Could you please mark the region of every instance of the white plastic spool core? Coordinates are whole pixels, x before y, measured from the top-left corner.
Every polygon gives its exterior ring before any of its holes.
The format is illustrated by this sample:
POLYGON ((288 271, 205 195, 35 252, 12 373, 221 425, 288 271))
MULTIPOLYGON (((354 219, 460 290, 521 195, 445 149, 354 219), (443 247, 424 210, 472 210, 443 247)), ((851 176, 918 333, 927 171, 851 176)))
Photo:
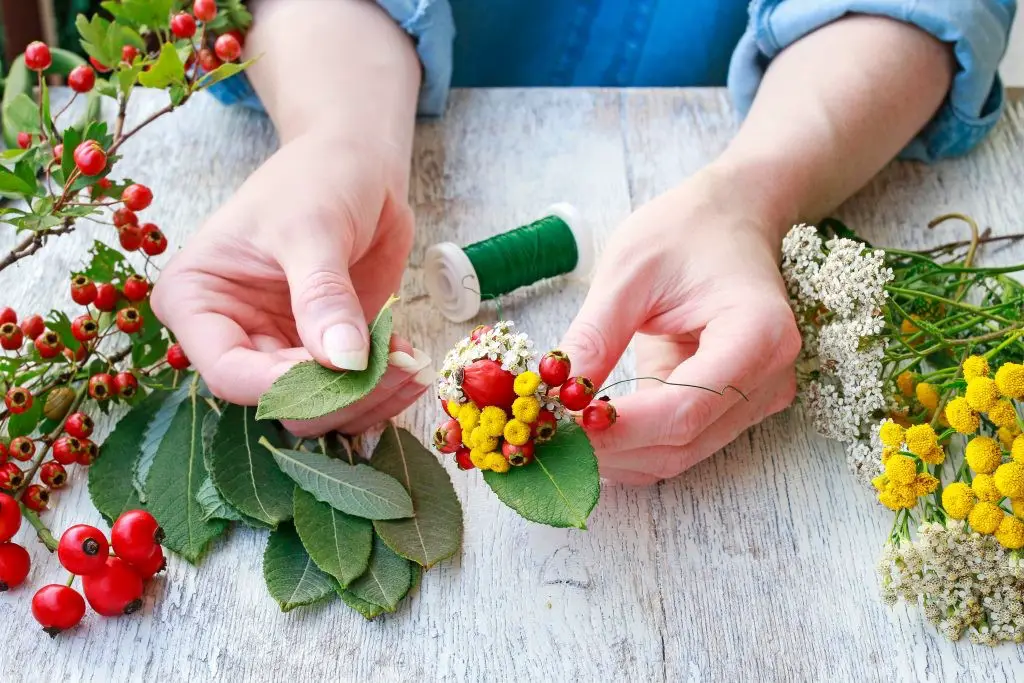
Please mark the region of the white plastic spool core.
MULTIPOLYGON (((452 322, 463 322, 476 316, 479 312, 481 303, 479 279, 472 264, 460 246, 450 242, 434 244, 427 250, 424 261, 425 285, 433 304, 452 322)), ((564 221, 571 231, 576 243, 578 258, 577 264, 570 276, 584 278, 588 276, 593 267, 595 251, 591 232, 575 207, 567 203, 559 203, 550 207, 544 215, 557 217, 564 221)))

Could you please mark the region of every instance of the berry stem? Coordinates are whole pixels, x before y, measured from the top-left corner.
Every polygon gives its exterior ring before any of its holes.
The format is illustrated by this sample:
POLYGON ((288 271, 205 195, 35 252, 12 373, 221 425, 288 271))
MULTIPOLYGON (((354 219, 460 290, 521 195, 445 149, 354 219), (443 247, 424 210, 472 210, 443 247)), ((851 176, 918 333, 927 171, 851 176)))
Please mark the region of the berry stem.
POLYGON ((42 101, 43 95, 43 71, 37 71, 38 95, 39 120, 40 134, 40 140, 47 139, 46 131, 46 127, 43 114, 44 109, 42 101))
POLYGON ((119 104, 118 109, 113 136, 116 141, 121 138, 127 111, 128 96, 124 94, 121 94, 118 99, 119 104))
MULTIPOLYGON (((42 463, 48 454, 54 442, 64 430, 64 424, 63 419, 51 432, 40 439, 42 446, 35 458, 32 465, 20 487, 15 491, 14 496, 19 502, 23 497, 25 492, 34 478, 42 463)), ((84 400, 87 391, 88 383, 84 381, 80 386, 74 399, 67 410, 68 414, 75 412, 84 400)))
POLYGON ((20 507, 23 518, 34 528, 40 541, 45 545, 50 552, 55 552, 58 546, 58 543, 47 526, 42 522, 37 513, 27 508, 24 504, 19 502, 20 507))
MULTIPOLYGON (((75 92, 65 105, 53 116, 54 123, 62 114, 66 112, 77 98, 79 93, 75 92)), ((53 126, 56 128, 56 125, 53 126)))
MULTIPOLYGON (((175 109, 176 105, 171 103, 156 111, 136 126, 130 130, 115 139, 115 141, 107 151, 108 158, 113 156, 120 146, 139 131, 163 115, 169 113, 175 109)), ((181 106, 189 99, 190 95, 187 93, 177 106, 181 106)))
POLYGON ((75 574, 71 573, 70 572, 68 578, 64 584, 68 587, 72 587, 74 583, 76 578, 77 578, 75 574))

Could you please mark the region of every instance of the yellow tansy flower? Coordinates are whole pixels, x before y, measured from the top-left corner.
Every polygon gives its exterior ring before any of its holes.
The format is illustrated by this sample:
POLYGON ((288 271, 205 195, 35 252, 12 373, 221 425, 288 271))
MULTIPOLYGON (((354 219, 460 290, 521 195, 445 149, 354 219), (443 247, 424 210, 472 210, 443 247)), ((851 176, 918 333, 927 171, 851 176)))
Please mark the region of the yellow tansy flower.
POLYGON ((885 473, 894 484, 901 485, 911 485, 915 480, 917 475, 916 462, 910 457, 903 455, 894 455, 888 459, 885 465, 885 473))
POLYGON ((883 447, 881 455, 881 461, 883 465, 894 455, 898 453, 898 449, 893 447, 883 447))
POLYGON ((501 407, 495 406, 486 406, 481 413, 479 421, 480 426, 485 430, 488 436, 495 437, 501 437, 507 420, 507 416, 505 412, 501 407))
POLYGON ((937 389, 932 383, 923 382, 918 384, 915 391, 918 401, 928 410, 933 411, 937 408, 940 397, 937 389))
POLYGON ((470 452, 470 458, 473 465, 479 469, 484 470, 490 469, 487 466, 489 453, 473 447, 470 452))
POLYGON ((979 533, 989 535, 994 533, 999 527, 1001 522, 1005 515, 1002 509, 993 503, 985 502, 980 502, 972 508, 968 516, 968 521, 972 528, 979 533))
POLYGON ((920 497, 931 493, 935 491, 939 484, 939 480, 935 477, 927 473, 918 474, 912 487, 916 496, 920 497))
POLYGON ((969 381, 978 377, 988 377, 989 373, 989 367, 987 359, 981 356, 973 355, 964 360, 961 366, 965 379, 969 381))
POLYGON ((1007 400, 998 401, 988 412, 987 416, 990 421, 998 427, 1006 428, 1012 430, 1017 428, 1017 415, 1012 403, 1007 400))
POLYGON ((888 485, 888 478, 884 474, 877 476, 871 480, 872 485, 880 492, 884 491, 888 485))
POLYGON ((477 425, 481 414, 480 409, 472 402, 467 402, 460 407, 458 420, 464 434, 470 434, 477 425))
POLYGON ((1005 450, 1012 451, 1013 445, 1019 433, 1019 431, 1010 428, 1000 427, 997 432, 998 439, 1005 450))
POLYGON ((919 455, 923 462, 932 465, 936 465, 942 463, 945 458, 945 450, 940 446, 937 445, 929 451, 919 455))
POLYGON ((941 496, 942 506, 948 516, 954 519, 961 520, 967 518, 976 503, 976 495, 966 483, 960 482, 954 482, 945 487, 941 496))
POLYGON ((1019 400, 1024 398, 1024 365, 1015 363, 1004 363, 1001 367, 997 369, 995 376, 995 382, 999 392, 1005 397, 1019 400))
POLYGON ((516 419, 512 419, 505 424, 504 433, 505 440, 514 445, 523 445, 529 440, 531 431, 530 426, 522 421, 516 419))
POLYGON ((879 436, 882 443, 886 446, 898 447, 904 442, 905 431, 902 427, 891 420, 887 420, 879 427, 879 436))
POLYGON ((1013 516, 1006 515, 1000 522, 1000 524, 995 533, 995 537, 1000 544, 1007 549, 1016 550, 1024 547, 1024 522, 1013 516))
POLYGON ((980 419, 977 413, 970 407, 965 398, 961 397, 956 397, 949 402, 945 408, 945 414, 952 428, 962 434, 971 434, 976 433, 980 425, 980 419))
POLYGON ((1002 495, 995 486, 994 478, 989 474, 979 474, 974 477, 971 487, 979 501, 995 503, 1002 499, 1002 495))
POLYGON ((903 371, 897 378, 896 382, 901 394, 905 397, 912 397, 914 394, 914 375, 909 371, 903 371))
POLYGON ((510 465, 503 455, 494 451, 493 453, 488 454, 486 462, 488 469, 497 473, 505 473, 509 471, 510 465))
POLYGON ((986 412, 992 408, 999 400, 999 393, 993 380, 987 377, 976 377, 969 381, 965 394, 965 398, 969 406, 973 409, 980 412, 986 412))
POLYGON ((1024 463, 1016 462, 1011 462, 1000 465, 996 470, 993 476, 995 484, 1000 493, 1007 497, 1014 499, 1024 498, 1024 463))
POLYGON ((1014 514, 1019 517, 1024 517, 1024 499, 1011 499, 1011 508, 1014 514))
POLYGON ((1019 463, 1024 463, 1024 435, 1018 435, 1013 441, 1010 448, 1012 459, 1019 463))
POLYGON ((965 458, 972 471, 979 473, 991 474, 1002 463, 1002 452, 998 443, 990 437, 979 436, 972 439, 965 448, 965 458))
POLYGON ((908 336, 913 334, 919 331, 920 329, 911 319, 907 318, 901 322, 900 329, 903 334, 908 336))
POLYGON ((521 397, 531 396, 536 392, 541 380, 537 373, 530 371, 525 371, 516 376, 514 383, 514 390, 517 395, 521 397))
POLYGON ((447 411, 452 418, 457 420, 462 406, 463 405, 454 400, 450 400, 445 403, 447 411))
POLYGON ((515 419, 528 424, 535 422, 538 418, 541 407, 540 402, 536 397, 531 395, 527 396, 522 396, 518 398, 513 402, 512 409, 515 419))
POLYGON ((929 452, 938 445, 938 438, 933 428, 928 424, 922 424, 920 425, 915 425, 906 430, 904 437, 909 451, 919 456, 929 452))
POLYGON ((486 452, 494 451, 498 445, 498 438, 491 436, 487 428, 482 424, 472 430, 470 446, 486 452))

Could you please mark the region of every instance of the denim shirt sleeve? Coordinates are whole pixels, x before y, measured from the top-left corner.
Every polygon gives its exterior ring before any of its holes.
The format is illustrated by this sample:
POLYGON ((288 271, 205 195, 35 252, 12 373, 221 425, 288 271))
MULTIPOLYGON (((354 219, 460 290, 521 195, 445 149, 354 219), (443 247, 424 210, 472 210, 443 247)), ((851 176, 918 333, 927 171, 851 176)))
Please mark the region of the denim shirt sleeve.
POLYGON ((996 71, 1006 49, 1017 0, 754 0, 751 4, 749 25, 733 55, 729 73, 729 90, 742 117, 748 112, 767 66, 784 48, 820 27, 851 13, 886 16, 915 25, 953 47, 958 66, 948 97, 934 117, 901 153, 902 158, 929 161, 961 155, 976 146, 996 124, 1004 105, 1002 84, 996 71))
MULTIPOLYGON (((443 113, 446 104, 451 76, 453 58, 452 54, 455 31, 454 22, 448 0, 377 0, 378 4, 416 41, 417 52, 423 68, 423 76, 418 105, 418 114, 425 116, 437 116, 443 113)), ((227 105, 235 104, 262 111, 263 106, 244 73, 213 85, 208 91, 218 100, 227 105)))

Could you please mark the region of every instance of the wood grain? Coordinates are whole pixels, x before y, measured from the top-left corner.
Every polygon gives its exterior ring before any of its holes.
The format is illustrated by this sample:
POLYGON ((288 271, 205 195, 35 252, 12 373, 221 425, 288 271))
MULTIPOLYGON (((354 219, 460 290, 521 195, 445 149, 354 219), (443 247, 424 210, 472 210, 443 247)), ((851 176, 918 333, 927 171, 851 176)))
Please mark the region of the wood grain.
MULTIPOLYGON (((398 613, 369 623, 339 603, 281 614, 263 586, 261 559, 267 533, 236 528, 197 569, 172 558, 168 575, 150 587, 142 614, 113 621, 90 615, 82 627, 52 642, 35 629, 28 611, 30 587, 0 597, 3 680, 123 681, 292 680, 385 681, 453 680, 780 681, 995 681, 1024 679, 1024 651, 1013 646, 990 649, 946 642, 911 611, 885 609, 876 596, 874 566, 888 518, 849 477, 841 449, 814 436, 796 411, 789 411, 749 431, 721 453, 675 480, 645 490, 605 487, 588 532, 556 530, 524 522, 498 502, 479 478, 448 468, 466 512, 463 555, 433 568, 398 613)), ((553 201, 570 201, 580 207, 601 242, 630 211, 710 161, 734 132, 734 118, 722 91, 495 90, 455 92, 447 117, 419 125, 411 194, 419 228, 395 328, 440 361, 446 349, 479 321, 449 324, 423 300, 420 265, 426 247, 441 239, 466 243, 535 219, 553 201)), ((873 241, 913 247, 960 237, 953 225, 926 232, 926 220, 948 210, 968 212, 998 233, 1021 231, 1024 212, 1024 105, 1018 100, 981 149, 965 158, 931 166, 894 163, 838 214, 873 241)), ((177 246, 276 148, 272 128, 263 117, 201 98, 125 145, 124 173, 153 187, 158 199, 147 213, 177 246)), ((112 242, 113 227, 96 225, 60 239, 59 246, 0 274, 6 301, 24 311, 47 305, 94 236, 112 242)), ((503 311, 544 347, 555 345, 586 293, 586 283, 561 278, 508 298, 503 311)), ((100 523, 79 471, 48 518, 55 531, 78 521, 100 523)), ((21 531, 33 554, 32 587, 65 579, 55 560, 21 531)), ((399 422, 425 440, 440 417, 434 400, 424 399, 399 422)), ((136 120, 160 106, 160 98, 142 96, 131 113, 136 120)), ((1022 260, 1024 251, 1019 247, 983 254, 994 261, 1022 260)), ((629 376, 631 355, 615 374, 629 376)), ((494 319, 489 306, 479 320, 494 319)))

